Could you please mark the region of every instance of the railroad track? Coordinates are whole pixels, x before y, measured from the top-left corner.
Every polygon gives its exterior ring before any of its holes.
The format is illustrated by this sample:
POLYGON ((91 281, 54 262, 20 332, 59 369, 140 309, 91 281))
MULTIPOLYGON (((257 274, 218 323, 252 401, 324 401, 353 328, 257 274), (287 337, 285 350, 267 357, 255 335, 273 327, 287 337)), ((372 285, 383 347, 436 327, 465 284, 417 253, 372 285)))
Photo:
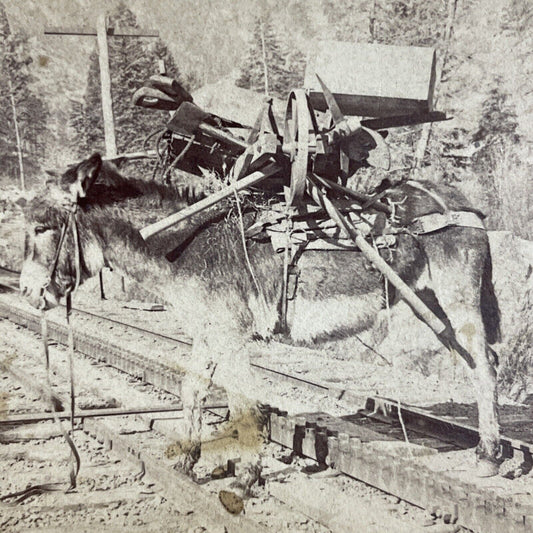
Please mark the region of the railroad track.
MULTIPOLYGON (((98 396, 82 388, 83 383, 79 383, 79 392, 75 441, 85 447, 86 440, 81 432, 99 443, 97 447, 128 461, 131 465, 128 478, 131 482, 127 489, 130 498, 123 505, 133 513, 146 504, 137 500, 144 489, 135 485, 134 474, 144 473, 157 496, 172 502, 180 520, 184 514, 189 525, 208 531, 229 531, 299 531, 313 533, 325 533, 329 531, 347 531, 346 522, 323 517, 321 509, 308 509, 304 512, 284 501, 289 498, 271 496, 288 476, 304 478, 297 465, 288 466, 272 457, 272 453, 267 454, 264 472, 269 493, 268 499, 264 495, 265 488, 261 489, 244 515, 235 517, 226 512, 218 501, 217 491, 232 479, 214 480, 198 485, 173 468, 175 461, 172 451, 175 443, 172 432, 180 415, 180 405, 170 395, 165 402, 155 397, 158 391, 135 380, 120 384, 129 376, 106 365, 96 364, 82 357, 76 360, 77 373, 84 376, 87 382, 99 383, 98 396), (113 392, 113 398, 131 407, 107 407, 109 389, 113 392), (98 408, 83 409, 88 400, 91 405, 97 404, 98 408), (131 404, 153 406, 149 408, 132 408, 131 404), (189 518, 189 513, 197 518, 196 522, 189 518), (151 396, 142 398, 152 390, 151 396)), ((100 513, 108 513, 104 502, 109 499, 113 507, 121 496, 114 493, 95 495, 80 482, 80 496, 55 494, 52 503, 48 494, 34 499, 19 509, 4 509, 0 503, 0 516, 4 512, 10 520, 5 530, 12 531, 13 520, 20 520, 25 527, 34 509, 46 508, 45 524, 52 520, 48 513, 55 509, 54 518, 68 530, 71 525, 59 520, 59 508, 68 513, 86 496, 91 506, 99 505, 100 513)), ((51 428, 50 438, 59 438, 48 413, 28 412, 23 403, 15 412, 3 412, 4 418, 0 420, 0 440, 3 452, 9 440, 22 445, 25 435, 38 436, 38 429, 51 428)), ((9 371, 17 364, 14 374, 19 377, 25 373, 24 382, 43 381, 43 372, 38 373, 40 343, 38 338, 4 321, 0 333, 9 332, 9 344, 21 346, 24 358, 18 357, 11 361, 9 371)), ((65 349, 55 345, 51 351, 56 392, 61 399, 68 394, 67 367, 65 349)), ((95 471, 91 461, 82 456, 81 480, 89 475, 109 477, 109 469, 95 471)), ((391 530, 402 532, 417 531, 417 527, 408 526, 392 516, 391 530)), ((207 441, 204 452, 209 455, 211 446, 220 447, 220 441, 207 441)), ((60 453, 46 466, 56 472, 60 453)), ((165 530, 165 525, 151 514, 156 530, 165 530)), ((299 479, 299 491, 293 489, 293 493, 304 492, 310 487, 299 479)), ((381 519, 387 513, 387 509, 381 507, 373 513, 381 519)), ((379 495, 385 506, 395 505, 392 499, 379 495)), ((15 448, 14 456, 19 457, 18 464, 25 464, 19 460, 25 449, 15 448)), ((322 480, 328 486, 313 489, 319 494, 332 487, 322 480)), ((271 443, 267 448, 268 453, 273 448, 280 454, 280 448, 271 443)), ((38 468, 34 484, 46 470, 38 468)), ((215 408, 223 412, 224 406, 210 406, 207 415, 215 408)), ((39 447, 49 440, 41 434, 39 447)), ((14 348, 8 347, 2 354, 14 352, 14 348)), ((113 473, 114 463, 111 458, 109 467, 113 473)), ((69 412, 60 414, 64 419, 69 417, 69 412)), ((120 466, 119 472, 127 471, 126 467, 120 466)), ((2 391, 7 390, 2 379, 2 391)), ((346 497, 346 486, 341 489, 346 497)), ((183 531, 175 527, 170 531, 183 531)), ((5 374, 11 380, 10 372, 5 374)), ((35 465, 29 460, 29 466, 35 465)))
MULTIPOLYGON (((364 408, 353 416, 340 418, 317 412, 291 417, 272 406, 270 410, 270 440, 293 450, 295 454, 316 460, 320 468, 328 466, 429 511, 449 524, 460 524, 474 531, 487 532, 523 532, 533 530, 533 500, 521 494, 513 494, 516 490, 511 480, 471 480, 459 470, 443 468, 441 459, 438 468, 433 465, 435 458, 444 458, 476 444, 478 436, 475 429, 447 418, 437 417, 419 409, 400 406, 401 420, 398 414, 398 403, 381 398, 370 398, 364 408), (409 433, 409 443, 405 443, 401 421, 409 433)), ((180 373, 166 365, 120 347, 111 345, 82 332, 77 332, 75 336, 76 348, 81 352, 179 397, 180 373)), ((14 322, 34 330, 39 330, 39 321, 36 315, 0 300, 0 315, 14 322)), ((518 458, 521 463, 531 462, 531 446, 517 439, 504 439, 503 450, 505 456, 518 458)), ((257 365, 260 372, 282 374, 283 378, 335 394, 340 391, 329 386, 257 365)), ((59 342, 66 342, 67 336, 66 329, 61 324, 51 323, 50 335, 59 342)), ((182 347, 187 345, 187 339, 179 339, 144 330, 148 334, 167 342, 179 342, 182 347)), ((131 444, 124 444, 125 449, 136 449, 131 444)), ((91 419, 87 418, 87 427, 91 427, 91 419)), ((137 460, 147 462, 137 454, 137 460)))

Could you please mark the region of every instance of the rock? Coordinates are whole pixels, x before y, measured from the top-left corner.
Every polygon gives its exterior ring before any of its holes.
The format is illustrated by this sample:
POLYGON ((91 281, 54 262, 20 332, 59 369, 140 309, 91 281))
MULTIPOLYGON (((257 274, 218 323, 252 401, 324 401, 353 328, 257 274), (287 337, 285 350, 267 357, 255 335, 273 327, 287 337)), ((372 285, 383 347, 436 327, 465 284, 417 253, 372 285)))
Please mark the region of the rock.
POLYGON ((219 499, 226 510, 230 513, 235 515, 239 514, 243 511, 244 507, 244 503, 243 499, 233 492, 224 490, 219 491, 219 499))

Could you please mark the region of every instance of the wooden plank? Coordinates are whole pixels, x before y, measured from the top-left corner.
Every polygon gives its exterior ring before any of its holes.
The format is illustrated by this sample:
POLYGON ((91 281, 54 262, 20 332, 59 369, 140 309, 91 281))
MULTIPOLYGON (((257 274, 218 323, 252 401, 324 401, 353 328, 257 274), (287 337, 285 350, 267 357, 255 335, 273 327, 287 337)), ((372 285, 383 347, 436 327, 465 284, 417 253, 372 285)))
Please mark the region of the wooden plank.
POLYGON ((310 92, 310 99, 314 108, 321 110, 325 110, 325 101, 316 74, 318 74, 334 95, 344 114, 375 117, 413 113, 424 113, 432 110, 435 78, 435 52, 432 48, 397 46, 361 43, 350 43, 327 40, 318 42, 309 55, 310 59, 307 65, 304 85, 310 92))
POLYGON ((292 479, 286 483, 273 482, 269 483, 269 491, 271 495, 303 513, 313 520, 323 525, 333 533, 356 533, 366 531, 392 531, 396 533, 422 533, 427 532, 427 528, 404 519, 400 518, 386 501, 380 504, 358 498, 354 498, 353 494, 342 491, 323 480, 310 477, 303 479, 292 479))
POLYGON ((154 499, 156 495, 141 492, 141 487, 118 487, 111 490, 95 490, 88 492, 70 492, 66 499, 63 492, 54 492, 47 494, 46 499, 38 500, 34 500, 24 505, 25 512, 32 513, 37 516, 40 514, 49 513, 84 512, 89 509, 105 509, 125 504, 154 499))
POLYGON ((229 533, 247 533, 251 532, 264 533, 268 531, 266 527, 243 514, 234 516, 225 511, 217 497, 194 482, 180 471, 170 467, 168 463, 153 455, 150 450, 139 444, 138 440, 128 435, 118 435, 111 426, 95 419, 87 419, 84 423, 84 431, 90 435, 110 444, 111 449, 123 457, 143 465, 146 475, 155 480, 165 491, 165 496, 175 503, 178 509, 193 509, 208 525, 222 524, 229 533))
POLYGON ((413 114, 399 115, 370 119, 365 119, 361 121, 361 125, 374 130, 380 130, 390 128, 407 126, 431 122, 450 120, 453 117, 448 117, 445 113, 437 111, 432 111, 427 113, 413 114))
MULTIPOLYGON (((450 417, 439 417, 424 409, 404 404, 401 404, 401 408, 402 418, 405 424, 414 426, 414 429, 418 428, 427 434, 433 434, 442 440, 446 440, 467 447, 476 446, 479 440, 479 432, 477 428, 467 424, 459 422, 450 417)), ((376 411, 376 406, 386 410, 386 416, 396 420, 398 417, 398 405, 396 401, 387 398, 376 396, 378 397, 368 397, 365 409, 371 412, 376 411)), ((501 436, 500 443, 509 453, 512 448, 513 453, 527 453, 531 454, 532 445, 518 439, 509 438, 501 436)))
POLYGON ((270 163, 263 170, 257 171, 198 202, 182 210, 142 229, 140 233, 145 240, 173 226, 216 204, 220 201, 231 196, 236 192, 243 190, 259 183, 268 177, 280 171, 280 166, 276 163, 270 163))

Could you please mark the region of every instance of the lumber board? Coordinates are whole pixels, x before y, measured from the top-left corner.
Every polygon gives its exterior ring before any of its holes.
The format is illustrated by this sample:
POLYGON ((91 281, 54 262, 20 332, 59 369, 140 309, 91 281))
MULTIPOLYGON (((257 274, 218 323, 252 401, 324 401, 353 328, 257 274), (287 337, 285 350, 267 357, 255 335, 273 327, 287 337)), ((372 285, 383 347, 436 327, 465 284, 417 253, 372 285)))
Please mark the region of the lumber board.
POLYGON ((310 99, 314 108, 322 111, 326 109, 325 99, 316 76, 317 73, 333 94, 344 114, 371 117, 383 117, 393 115, 426 113, 433 110, 433 97, 435 81, 435 52, 433 48, 360 43, 353 43, 326 40, 317 42, 310 52, 303 85, 310 91, 310 99))

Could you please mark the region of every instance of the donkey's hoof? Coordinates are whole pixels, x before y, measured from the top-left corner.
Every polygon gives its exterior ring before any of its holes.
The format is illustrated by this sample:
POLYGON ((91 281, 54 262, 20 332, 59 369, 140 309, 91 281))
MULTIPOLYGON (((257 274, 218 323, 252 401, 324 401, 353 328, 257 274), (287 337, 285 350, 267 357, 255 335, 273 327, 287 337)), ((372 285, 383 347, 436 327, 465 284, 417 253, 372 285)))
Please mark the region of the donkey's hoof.
POLYGON ((476 470, 476 476, 482 478, 492 477, 499 474, 499 463, 493 460, 484 458, 477 461, 476 470))
POLYGON ((192 476, 194 467, 200 459, 201 453, 201 445, 197 443, 186 443, 176 442, 165 449, 165 456, 170 459, 177 459, 174 468, 182 471, 187 475, 192 476))
POLYGON ((219 499, 222 504, 227 511, 232 514, 237 515, 243 511, 244 507, 244 502, 243 498, 239 496, 235 493, 231 491, 221 490, 219 493, 219 499))

